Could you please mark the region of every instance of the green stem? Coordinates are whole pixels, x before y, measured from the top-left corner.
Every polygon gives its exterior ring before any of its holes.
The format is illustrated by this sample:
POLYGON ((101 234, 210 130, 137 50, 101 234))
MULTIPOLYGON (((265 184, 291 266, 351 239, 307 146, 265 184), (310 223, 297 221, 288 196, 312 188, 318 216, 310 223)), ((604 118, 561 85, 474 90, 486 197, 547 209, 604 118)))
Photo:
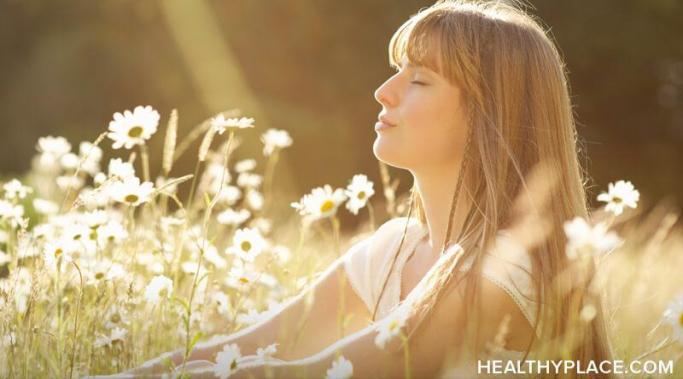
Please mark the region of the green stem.
POLYGON ((409 379, 412 377, 410 359, 410 354, 408 342, 406 337, 403 332, 400 332, 400 335, 404 349, 404 371, 405 375, 404 378, 409 379))

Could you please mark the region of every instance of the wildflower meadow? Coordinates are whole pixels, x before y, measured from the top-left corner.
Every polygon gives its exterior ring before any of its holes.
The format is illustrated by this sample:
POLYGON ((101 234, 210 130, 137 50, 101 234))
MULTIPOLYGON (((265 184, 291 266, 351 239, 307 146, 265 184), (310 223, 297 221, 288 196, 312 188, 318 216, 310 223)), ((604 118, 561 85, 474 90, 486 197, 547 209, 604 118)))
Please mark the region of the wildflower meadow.
MULTIPOLYGON (((63 137, 47 136, 37 140, 31 170, 18 178, 2 178, 0 188, 0 378, 74 378, 125 371, 163 353, 183 346, 188 354, 197 343, 231 333, 269 318, 306 287, 358 237, 373 232, 385 219, 403 215, 406 201, 385 165, 379 164, 380 183, 373 183, 365 172, 305 191, 298 199, 284 199, 277 191, 278 158, 297 145, 286 130, 269 128, 233 109, 210 117, 179 138, 179 112, 162 115, 151 106, 138 106, 131 110, 118 111, 85 141, 69 141, 63 137), (252 138, 255 131, 263 146, 261 156, 238 160, 234 158, 244 138, 252 138), (359 231, 344 234, 338 213, 347 212, 361 219, 359 231), (173 167, 180 155, 196 156, 194 172, 179 172, 173 167), (151 139, 163 139, 163 156, 151 157, 146 146, 151 139), (290 214, 274 212, 276 204, 285 204, 290 214), (102 147, 109 144, 115 155, 105 157, 102 147), (160 172, 150 172, 151 161, 160 162, 160 172), (192 151, 193 142, 199 142, 199 151, 192 151)), ((598 262, 593 287, 607 296, 606 318, 614 351, 623 360, 669 359, 679 372, 683 350, 683 233, 678 223, 679 210, 669 204, 647 198, 650 208, 644 213, 639 192, 628 179, 617 179, 593 199, 599 206, 593 219, 576 218, 565 222, 566 254, 573 263, 588 259, 598 262)), ((217 378, 226 378, 246 360, 277 358, 278 344, 260 347, 255 357, 242 355, 238 344, 230 344, 215 356, 217 378)), ((403 338, 404 316, 398 311, 379 324, 375 342, 381 349, 393 338, 403 338)), ((352 378, 354 362, 341 355, 327 371, 328 378, 352 378)), ((595 307, 586 303, 575 316, 578 321, 595 318, 595 307)), ((182 374, 183 367, 168 366, 169 373, 182 374)))

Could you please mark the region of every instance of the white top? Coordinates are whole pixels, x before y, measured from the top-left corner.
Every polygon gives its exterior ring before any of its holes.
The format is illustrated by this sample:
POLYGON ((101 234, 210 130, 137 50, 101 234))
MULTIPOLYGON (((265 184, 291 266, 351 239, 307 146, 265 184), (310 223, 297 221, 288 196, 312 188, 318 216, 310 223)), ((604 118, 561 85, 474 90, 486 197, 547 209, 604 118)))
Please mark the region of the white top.
MULTIPOLYGON (((400 217, 389 220, 370 236, 352 245, 342 259, 347 276, 352 287, 372 313, 385 278, 389 275, 384 294, 378 306, 376 320, 382 319, 402 303, 400 299, 402 269, 409 256, 419 241, 428 234, 428 229, 415 218, 410 219, 403 246, 391 273, 388 272, 394 255, 400 243, 407 217, 400 217)), ((530 325, 534 325, 537 304, 532 283, 531 264, 528 254, 513 244, 503 231, 497 235, 497 242, 492 250, 487 253, 482 265, 482 274, 505 291, 515 302, 530 325)), ((435 268, 462 249, 460 245, 454 243, 447 250, 430 269, 406 298, 411 297, 435 268)), ((490 358, 501 359, 522 359, 525 352, 513 350, 503 349, 490 358)), ((471 267, 472 257, 463 263, 460 268, 463 272, 471 267)))

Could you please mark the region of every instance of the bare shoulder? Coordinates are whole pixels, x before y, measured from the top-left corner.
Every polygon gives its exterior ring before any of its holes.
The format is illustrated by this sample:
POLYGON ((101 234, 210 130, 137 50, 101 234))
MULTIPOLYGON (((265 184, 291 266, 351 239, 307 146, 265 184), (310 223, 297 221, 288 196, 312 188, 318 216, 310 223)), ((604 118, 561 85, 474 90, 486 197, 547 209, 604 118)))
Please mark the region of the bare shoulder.
MULTIPOLYGON (((533 330, 516 303, 506 291, 484 276, 480 279, 481 311, 476 317, 480 332, 478 338, 478 345, 483 346, 494 341, 507 315, 510 317, 507 323, 504 348, 510 350, 524 351, 533 336, 533 330)), ((463 321, 468 316, 467 311, 471 306, 465 302, 464 281, 450 281, 444 295, 436 305, 431 315, 431 319, 424 333, 425 346, 442 341, 446 334, 452 339, 454 345, 458 345, 464 337, 461 328, 457 325, 463 325, 458 321, 463 321)))

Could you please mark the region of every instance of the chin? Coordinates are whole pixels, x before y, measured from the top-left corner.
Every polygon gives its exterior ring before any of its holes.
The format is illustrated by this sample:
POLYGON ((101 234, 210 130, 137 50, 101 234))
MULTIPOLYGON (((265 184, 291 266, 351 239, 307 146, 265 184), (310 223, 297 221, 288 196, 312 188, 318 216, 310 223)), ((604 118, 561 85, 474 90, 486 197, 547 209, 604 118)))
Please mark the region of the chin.
POLYGON ((373 146, 373 153, 378 160, 390 166, 403 169, 408 169, 409 165, 406 160, 407 156, 405 149, 400 148, 394 144, 379 135, 375 140, 373 146))

